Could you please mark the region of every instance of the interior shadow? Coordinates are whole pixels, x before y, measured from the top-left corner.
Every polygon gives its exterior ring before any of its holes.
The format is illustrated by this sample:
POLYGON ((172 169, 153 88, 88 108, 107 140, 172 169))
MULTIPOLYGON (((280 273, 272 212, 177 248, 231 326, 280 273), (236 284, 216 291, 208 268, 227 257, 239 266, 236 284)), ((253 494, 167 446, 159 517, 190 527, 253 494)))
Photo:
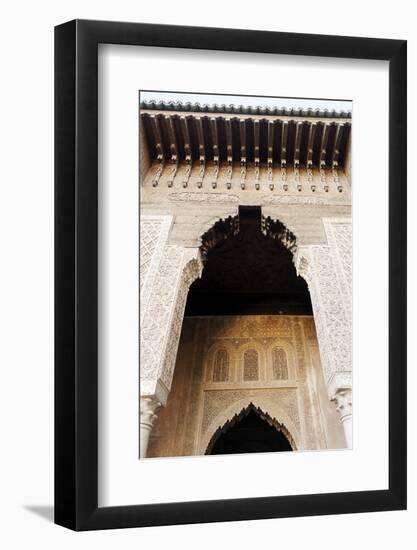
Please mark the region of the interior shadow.
POLYGON ((303 315, 313 315, 309 291, 305 280, 298 276, 293 261, 294 236, 281 222, 262 217, 261 207, 240 206, 238 217, 230 217, 215 224, 202 238, 202 254, 204 261, 204 269, 201 277, 192 284, 188 293, 185 316, 244 315, 266 315, 270 314, 303 315))
POLYGON ((240 415, 222 429, 217 435, 208 450, 207 454, 215 455, 222 454, 232 454, 292 451, 292 448, 288 440, 282 432, 278 430, 261 417, 254 407, 250 407, 247 411, 240 415))

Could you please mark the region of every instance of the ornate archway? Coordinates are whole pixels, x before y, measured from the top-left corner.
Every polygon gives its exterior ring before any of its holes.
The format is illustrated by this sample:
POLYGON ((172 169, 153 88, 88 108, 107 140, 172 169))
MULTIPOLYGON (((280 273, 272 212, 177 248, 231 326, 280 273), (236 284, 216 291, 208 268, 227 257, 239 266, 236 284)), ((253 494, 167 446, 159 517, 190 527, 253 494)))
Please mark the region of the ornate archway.
POLYGON ((281 222, 262 215, 261 206, 240 206, 238 216, 230 216, 217 222, 202 235, 200 251, 204 266, 202 277, 191 286, 186 309, 186 315, 208 315, 239 314, 239 307, 244 301, 247 306, 243 314, 295 314, 312 315, 311 304, 306 281, 297 275, 293 260, 297 247, 295 235, 281 222))
POLYGON ((275 452, 296 450, 296 445, 288 429, 274 417, 272 417, 251 402, 249 404, 218 428, 212 436, 208 444, 205 454, 224 454, 256 452, 275 452))
POLYGON ((201 455, 208 454, 207 450, 219 435, 231 425, 242 419, 245 414, 251 411, 255 411, 261 418, 276 430, 281 432, 288 441, 293 451, 298 450, 303 448, 298 417, 294 416, 294 411, 290 411, 286 410, 286 406, 270 396, 264 396, 260 395, 250 397, 246 396, 238 399, 215 415, 199 437, 199 442, 195 450, 195 454, 201 455))
MULTIPOLYGON (((250 271, 258 296, 266 290, 273 293, 276 288, 285 289, 283 294, 290 292, 291 285, 296 285, 298 296, 308 296, 309 312, 300 314, 312 315, 309 289, 315 301, 314 314, 325 303, 324 299, 318 300, 315 288, 323 281, 316 281, 314 274, 316 267, 312 265, 313 277, 308 275, 303 268, 307 254, 305 245, 297 248, 296 239, 290 230, 279 221, 263 216, 260 207, 239 207, 239 216, 230 216, 216 222, 210 230, 204 233, 200 249, 166 245, 161 256, 156 277, 153 281, 145 321, 142 326, 141 342, 144 359, 141 365, 141 427, 149 434, 155 421, 160 405, 165 405, 171 385, 185 305, 194 288, 205 284, 204 277, 214 265, 211 274, 221 273, 221 284, 227 283, 224 290, 229 291, 228 284, 237 286, 241 295, 248 291, 248 275, 250 271), (152 349, 158 360, 147 366, 152 356, 146 349, 147 343, 152 344, 152 349), (229 272, 216 269, 216 261, 233 267, 229 272), (253 271, 246 269, 244 261, 252 264, 253 271), (200 275, 204 264, 203 278, 193 283, 200 275), (239 258, 230 256, 235 253, 240 254, 239 258), (265 265, 264 260, 273 262, 265 265), (164 323, 159 322, 162 315, 164 323), (154 370, 158 364, 158 373, 154 370)), ((308 428, 303 427, 292 412, 285 417, 289 402, 278 410, 268 402, 266 407, 260 406, 260 411, 270 411, 270 418, 285 428, 292 439, 290 443, 293 449, 312 448, 308 433, 317 434, 316 448, 327 447, 314 413, 310 416, 308 428)), ((247 400, 255 395, 247 392, 244 403, 235 403, 233 411, 228 409, 208 426, 195 428, 195 433, 200 431, 188 446, 188 454, 204 454, 214 433, 250 404, 247 400)), ((307 389, 306 375, 307 364, 303 347, 303 327, 301 321, 290 321, 290 331, 294 340, 294 361, 297 366, 299 380, 293 382, 293 386, 299 385, 301 398, 310 408, 312 398, 307 389)), ((283 311, 275 309, 271 315, 301 315, 284 307, 283 311)), ((230 313, 230 315, 266 315, 270 313, 246 311, 242 313, 230 313)), ((326 383, 338 381, 340 377, 326 378, 326 383)), ((332 264, 329 260, 326 264, 327 271, 332 273, 332 264)), ((336 279, 328 276, 330 287, 336 279)), ((225 315, 222 311, 206 315, 225 315)), ((321 351, 321 331, 319 326, 319 342, 321 351)), ((295 401, 291 406, 299 413, 295 401)), ((319 247, 313 246, 311 251, 315 253, 319 247)), ((293 390, 281 390, 280 395, 293 390)), ((319 248, 329 250, 328 244, 319 248)), ((327 322, 325 317, 321 314, 320 319, 327 322)), ((343 303, 337 301, 339 309, 343 303)), ((207 415, 207 423, 212 421, 207 415)), ((239 402, 242 393, 236 398, 239 402)), ((212 393, 218 388, 211 388, 212 393)), ((145 441, 141 434, 141 442, 145 441)))
POLYGON ((268 216, 261 215, 261 207, 245 206, 247 207, 239 207, 238 215, 230 216, 216 220, 201 237, 201 243, 200 250, 203 260, 206 260, 208 252, 223 241, 237 236, 240 229, 240 217, 260 217, 260 229, 262 234, 280 242, 289 250, 294 254, 297 248, 295 235, 279 220, 275 220, 268 216))

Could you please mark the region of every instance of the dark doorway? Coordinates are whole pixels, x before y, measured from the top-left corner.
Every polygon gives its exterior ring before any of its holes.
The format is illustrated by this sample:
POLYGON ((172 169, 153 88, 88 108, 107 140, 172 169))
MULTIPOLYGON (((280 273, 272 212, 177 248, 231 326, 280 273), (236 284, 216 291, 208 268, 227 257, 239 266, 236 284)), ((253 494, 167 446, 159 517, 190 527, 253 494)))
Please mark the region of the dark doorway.
POLYGON ((206 454, 216 455, 221 454, 237 454, 246 453, 269 452, 292 451, 292 447, 283 433, 272 426, 257 413, 255 409, 251 409, 248 413, 222 430, 220 432, 214 442, 210 444, 206 454))
POLYGON ((284 244, 282 236, 289 237, 290 233, 281 222, 262 217, 260 207, 247 207, 239 207, 239 215, 216 223, 202 238, 202 244, 205 266, 201 278, 196 280, 190 287, 185 312, 185 316, 202 315, 259 315, 269 314, 312 315, 312 309, 307 283, 297 275, 291 250, 284 244))

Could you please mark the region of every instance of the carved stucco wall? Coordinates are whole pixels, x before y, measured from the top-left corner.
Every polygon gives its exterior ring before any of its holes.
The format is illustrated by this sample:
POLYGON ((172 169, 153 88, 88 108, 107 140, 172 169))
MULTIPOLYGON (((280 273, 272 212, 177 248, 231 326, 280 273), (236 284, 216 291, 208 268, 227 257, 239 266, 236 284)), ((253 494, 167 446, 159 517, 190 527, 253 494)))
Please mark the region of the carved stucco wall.
POLYGON ((332 398, 340 388, 352 388, 352 224, 350 218, 325 218, 323 221, 328 245, 299 246, 295 262, 298 272, 307 281, 311 297, 320 346, 321 361, 323 366, 329 397, 332 398))
MULTIPOLYGON (((140 390, 141 395, 155 396, 157 401, 165 405, 171 386, 186 299, 190 284, 200 275, 202 266, 199 254, 200 237, 219 219, 237 215, 239 204, 261 204, 263 215, 282 221, 296 234, 298 247, 295 261, 298 271, 307 281, 312 301, 319 343, 307 345, 302 336, 308 325, 291 321, 291 334, 295 339, 293 346, 299 377, 305 382, 296 389, 299 414, 305 420, 300 423, 297 448, 319 448, 324 445, 341 446, 340 433, 326 421, 320 423, 318 418, 334 417, 334 405, 329 403, 328 397, 333 398, 341 388, 351 388, 352 380, 351 339, 352 335, 352 231, 349 202, 336 196, 298 196, 265 195, 249 190, 246 195, 220 192, 187 191, 173 188, 157 196, 155 190, 142 190, 140 252, 141 277, 140 390), (321 383, 324 368, 325 386, 321 383), (317 405, 316 395, 321 395, 317 405), (321 414, 316 414, 318 406, 321 414)), ((203 366, 197 361, 191 366, 183 385, 188 390, 182 401, 188 402, 190 394, 194 396, 175 426, 175 449, 170 450, 166 442, 161 454, 193 454, 201 451, 202 434, 195 440, 196 416, 201 415, 202 400, 197 398, 203 382, 203 366), (181 425, 183 432, 176 430, 181 425)), ((193 331, 195 343, 190 353, 204 354, 207 328, 203 325, 193 331)), ((156 438, 151 448, 155 451, 156 438)), ((162 409, 161 418, 167 415, 162 409)), ((247 394, 242 399, 255 396, 247 394)), ((253 337, 247 332, 246 338, 253 337)))
POLYGON ((340 448, 345 446, 343 431, 334 405, 328 399, 321 366, 313 317, 304 316, 270 316, 193 317, 184 319, 171 391, 166 406, 161 411, 153 429, 147 456, 178 456, 204 454, 213 434, 228 421, 251 403, 285 427, 298 450, 308 449, 340 448), (259 380, 247 382, 242 379, 243 352, 248 349, 258 350, 260 361, 259 380), (230 377, 225 382, 213 382, 212 371, 215 352, 219 348, 226 349, 229 356, 230 377), (272 350, 277 346, 285 351, 288 363, 288 380, 274 380, 272 374, 272 350))
POLYGON ((350 204, 343 200, 338 196, 331 197, 270 194, 266 195, 260 191, 232 192, 223 192, 219 190, 194 190, 185 191, 180 188, 160 189, 141 189, 142 205, 141 213, 149 215, 168 215, 173 217, 173 222, 169 237, 169 243, 190 247, 199 247, 201 237, 217 220, 237 215, 240 205, 261 206, 263 215, 282 222, 296 235, 298 245, 327 244, 327 239, 322 219, 327 217, 336 218, 350 216, 351 211, 350 204))
MULTIPOLYGON (((146 382, 154 379, 159 370, 161 374, 161 383, 169 390, 175 357, 172 353, 165 370, 162 365, 163 359, 161 353, 165 348, 166 340, 172 334, 170 346, 175 351, 182 322, 182 315, 189 286, 200 274, 202 268, 198 248, 170 243, 176 225, 181 230, 185 215, 174 217, 170 214, 142 214, 140 238, 140 272, 141 366, 142 394, 147 392, 146 382)), ((324 244, 299 245, 295 261, 299 274, 303 276, 309 285, 319 338, 321 357, 327 383, 331 385, 329 395, 342 385, 351 385, 352 289, 352 226, 350 217, 322 218, 315 211, 314 224, 319 223, 325 235, 324 244)), ((200 216, 191 216, 186 225, 201 234, 224 214, 224 204, 219 210, 207 212, 200 216)), ((289 227, 306 223, 306 217, 291 214, 289 227)), ((285 217, 285 211, 277 217, 276 211, 264 207, 262 212, 278 219, 285 217)))
POLYGON ((145 216, 141 216, 140 232, 140 374, 140 391, 142 395, 155 395, 161 403, 165 404, 171 385, 185 305, 189 287, 196 278, 200 276, 202 268, 199 250, 195 248, 186 248, 181 246, 167 244, 169 232, 172 221, 171 216, 145 216))

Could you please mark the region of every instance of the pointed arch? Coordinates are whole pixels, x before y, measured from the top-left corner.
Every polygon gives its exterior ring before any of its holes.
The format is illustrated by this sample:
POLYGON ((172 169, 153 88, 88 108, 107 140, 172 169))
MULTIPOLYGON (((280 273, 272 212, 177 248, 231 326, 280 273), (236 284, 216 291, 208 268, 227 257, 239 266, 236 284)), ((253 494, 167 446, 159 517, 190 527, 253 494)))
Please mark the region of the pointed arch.
MULTIPOLYGON (((203 259, 205 259, 208 251, 215 247, 224 240, 234 237, 239 233, 240 225, 240 214, 242 207, 239 206, 239 212, 235 215, 230 215, 226 217, 213 220, 212 224, 208 224, 206 231, 201 236, 201 242, 200 251, 203 259)), ((278 241, 294 255, 297 250, 297 240, 295 234, 283 223, 278 219, 274 219, 269 216, 261 214, 260 221, 261 222, 260 229, 265 236, 278 241)))
POLYGON ((277 219, 273 219, 269 216, 262 215, 261 220, 261 230, 264 235, 276 240, 277 240, 282 244, 293 254, 296 252, 297 248, 296 236, 289 229, 284 223, 277 219))
POLYGON ((234 216, 229 216, 226 218, 217 220, 201 237, 201 241, 200 252, 204 262, 207 256, 208 251, 220 244, 223 241, 236 236, 239 232, 239 214, 234 216))
POLYGON ((261 408, 254 405, 252 400, 247 406, 241 409, 241 411, 228 420, 214 432, 208 444, 204 454, 210 454, 215 444, 221 435, 226 433, 230 429, 236 425, 244 418, 252 412, 256 413, 259 417, 278 432, 282 433, 288 442, 292 450, 296 450, 296 446, 291 434, 284 424, 280 423, 276 418, 272 417, 266 412, 264 412, 261 408))
POLYGON ((281 430, 289 442, 293 450, 298 450, 302 448, 301 437, 300 431, 295 421, 290 417, 288 412, 280 404, 278 399, 274 400, 273 404, 260 394, 256 396, 247 396, 241 399, 236 400, 233 404, 218 413, 213 419, 202 434, 200 434, 199 441, 195 449, 195 454, 204 455, 214 434, 234 418, 239 416, 241 412, 247 409, 252 406, 272 422, 275 428, 281 430))
POLYGON ((238 216, 229 216, 219 220, 201 236, 200 252, 204 263, 204 270, 201 278, 192 285, 186 311, 191 315, 217 315, 238 314, 250 311, 254 313, 266 313, 311 314, 311 303, 307 286, 304 280, 298 277, 294 265, 294 254, 296 250, 296 235, 279 220, 263 215, 261 206, 239 206, 238 216), (240 298, 243 294, 247 295, 244 301, 240 298))

